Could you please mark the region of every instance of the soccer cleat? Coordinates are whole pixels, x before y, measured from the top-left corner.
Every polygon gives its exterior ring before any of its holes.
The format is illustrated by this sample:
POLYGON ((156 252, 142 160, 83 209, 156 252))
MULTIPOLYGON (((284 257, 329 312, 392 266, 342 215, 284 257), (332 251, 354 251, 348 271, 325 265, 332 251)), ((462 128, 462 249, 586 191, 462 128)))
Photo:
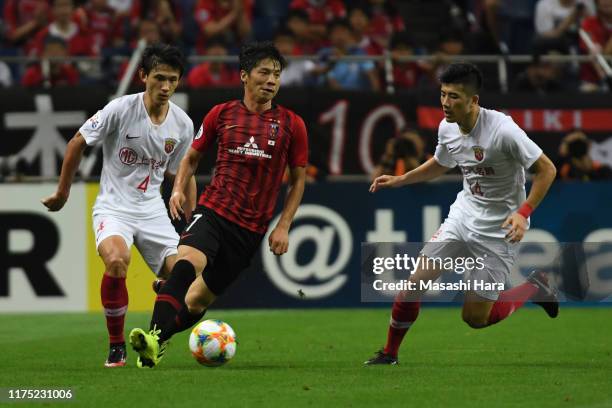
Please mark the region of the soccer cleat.
POLYGON ((398 365, 398 361, 397 357, 393 357, 390 355, 385 353, 383 348, 375 353, 374 357, 364 362, 364 365, 368 366, 371 365, 398 365))
POLYGON ((139 354, 137 361, 137 365, 139 368, 148 367, 152 368, 159 363, 163 356, 168 342, 159 343, 159 338, 160 330, 152 330, 148 333, 139 328, 135 328, 130 333, 129 339, 133 349, 139 354))
POLYGON ((548 279, 545 273, 540 271, 534 271, 527 277, 527 281, 537 286, 539 290, 534 298, 533 303, 542 307, 549 317, 554 318, 558 316, 559 310, 559 303, 556 290, 550 286, 548 279))
POLYGON ((114 367, 122 367, 126 365, 126 347, 124 343, 119 344, 111 344, 108 357, 105 362, 104 366, 109 368, 114 367))
POLYGON ((152 282, 152 288, 155 293, 158 294, 163 286, 166 282, 166 280, 162 279, 156 279, 156 280, 152 282))

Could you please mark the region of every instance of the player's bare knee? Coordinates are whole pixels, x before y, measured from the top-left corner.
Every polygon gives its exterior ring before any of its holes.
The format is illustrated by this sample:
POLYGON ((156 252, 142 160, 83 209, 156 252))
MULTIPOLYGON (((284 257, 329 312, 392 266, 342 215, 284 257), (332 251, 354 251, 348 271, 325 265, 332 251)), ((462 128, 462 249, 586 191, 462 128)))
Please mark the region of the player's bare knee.
POLYGON ((127 275, 128 263, 124 257, 120 256, 110 256, 106 261, 106 273, 113 277, 124 277, 127 275))
POLYGON ((185 260, 191 263, 194 267, 195 272, 197 276, 201 275, 207 264, 207 259, 206 255, 202 252, 194 248, 187 246, 181 245, 178 249, 178 255, 177 260, 185 260))
POLYGON ((185 302, 187 307, 190 314, 199 314, 205 311, 208 306, 207 302, 201 297, 194 294, 189 293, 186 295, 185 302))

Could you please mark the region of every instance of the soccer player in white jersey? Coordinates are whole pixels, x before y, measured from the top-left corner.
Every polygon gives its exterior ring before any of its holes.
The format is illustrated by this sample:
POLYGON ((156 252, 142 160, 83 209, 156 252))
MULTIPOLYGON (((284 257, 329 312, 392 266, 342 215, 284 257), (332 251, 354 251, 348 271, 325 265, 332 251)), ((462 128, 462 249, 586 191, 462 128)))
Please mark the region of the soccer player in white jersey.
MULTIPOLYGON (((554 165, 542 151, 508 115, 479 106, 479 93, 482 83, 482 75, 474 65, 467 63, 453 63, 440 76, 442 105, 444 117, 439 126, 438 141, 434 157, 415 169, 400 176, 383 175, 375 179, 370 187, 372 193, 382 188, 395 187, 432 180, 458 165, 463 173, 463 189, 451 207, 447 218, 422 251, 423 259, 468 257, 485 259, 477 268, 472 268, 466 279, 475 284, 465 294, 462 315, 464 321, 473 328, 482 328, 503 320, 529 300, 543 307, 550 318, 558 315, 558 303, 555 291, 549 286, 545 273, 533 272, 524 283, 509 290, 494 290, 507 283, 515 259, 517 247, 529 225, 529 216, 543 199, 555 177, 556 171, 554 165), (532 186, 526 198, 524 168, 533 172, 532 186), (493 290, 483 287, 483 283, 489 284, 493 290)), ((427 291, 422 282, 436 281, 443 271, 436 262, 423 262, 410 277, 415 289, 399 292, 393 304, 386 346, 364 364, 396 364, 399 347, 406 333, 418 316, 421 296, 427 291)))
MULTIPOLYGON (((125 281, 130 258, 130 246, 134 244, 153 272, 160 276, 166 276, 172 269, 175 262, 179 238, 169 218, 159 190, 165 176, 172 182, 182 158, 190 146, 194 131, 192 121, 182 109, 170 101, 184 70, 184 60, 180 51, 172 46, 157 44, 145 48, 139 74, 146 87, 143 93, 128 95, 113 100, 84 123, 68 144, 56 192, 41 201, 51 211, 59 211, 67 201, 74 176, 86 147, 101 144, 103 149, 103 163, 99 193, 93 208, 93 221, 97 250, 105 265, 105 270, 101 284, 101 297, 109 335, 110 349, 105 367, 124 367, 126 360, 124 333, 124 320, 128 305, 128 294, 125 281)), ((196 190, 195 178, 189 184, 185 209, 187 218, 195 207, 196 190)))

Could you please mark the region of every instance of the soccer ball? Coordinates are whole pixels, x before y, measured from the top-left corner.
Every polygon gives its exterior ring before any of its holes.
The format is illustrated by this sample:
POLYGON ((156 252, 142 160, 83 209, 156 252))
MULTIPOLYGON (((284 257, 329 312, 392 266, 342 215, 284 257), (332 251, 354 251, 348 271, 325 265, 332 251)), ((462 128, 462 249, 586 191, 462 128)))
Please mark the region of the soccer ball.
POLYGON ((226 323, 220 320, 206 320, 197 324, 192 330, 189 340, 189 347, 193 356, 200 364, 211 367, 221 366, 226 363, 234 357, 236 350, 236 336, 234 330, 226 323))

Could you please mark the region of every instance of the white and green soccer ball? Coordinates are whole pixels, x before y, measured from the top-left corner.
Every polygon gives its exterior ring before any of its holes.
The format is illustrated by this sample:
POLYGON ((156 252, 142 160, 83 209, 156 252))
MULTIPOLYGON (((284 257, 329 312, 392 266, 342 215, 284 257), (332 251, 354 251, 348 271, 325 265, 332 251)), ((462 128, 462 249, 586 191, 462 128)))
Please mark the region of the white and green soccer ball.
POLYGON ((223 365, 233 358, 236 352, 236 336, 234 330, 226 323, 220 320, 206 320, 197 324, 192 330, 189 340, 189 347, 193 356, 200 364, 211 367, 215 367, 223 365))

